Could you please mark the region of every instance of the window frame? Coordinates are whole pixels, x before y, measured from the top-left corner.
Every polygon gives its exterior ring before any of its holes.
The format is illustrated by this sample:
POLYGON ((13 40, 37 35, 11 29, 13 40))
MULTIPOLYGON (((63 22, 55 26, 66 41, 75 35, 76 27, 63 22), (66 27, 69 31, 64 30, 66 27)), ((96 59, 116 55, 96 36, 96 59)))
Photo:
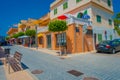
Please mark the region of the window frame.
POLYGON ((112 21, 113 20, 109 19, 108 20, 109 25, 112 25, 112 21))
POLYGON ((67 9, 68 7, 68 2, 65 2, 63 5, 63 10, 67 9))
POLYGON ((111 6, 111 0, 107 0, 107 3, 110 8, 111 6))
POLYGON ((58 14, 57 13, 57 8, 55 8, 54 11, 54 15, 58 14))
POLYGON ((102 19, 100 15, 96 15, 96 21, 99 23, 103 22, 102 21, 102 19))

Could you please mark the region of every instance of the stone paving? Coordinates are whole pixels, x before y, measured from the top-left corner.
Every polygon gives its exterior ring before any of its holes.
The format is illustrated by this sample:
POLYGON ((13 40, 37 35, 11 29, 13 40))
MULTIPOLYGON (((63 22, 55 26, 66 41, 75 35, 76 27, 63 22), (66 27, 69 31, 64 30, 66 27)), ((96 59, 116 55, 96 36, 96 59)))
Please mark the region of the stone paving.
MULTIPOLYGON (((3 65, 0 65, 0 80, 6 80, 6 78, 4 70, 3 65)), ((1 64, 1 63, 0 62, 0 64, 1 64)))
POLYGON ((22 62, 27 66, 30 71, 36 70, 40 70, 44 71, 40 74, 35 74, 35 75, 38 79, 39 80, 83 80, 85 76, 86 77, 92 77, 96 78, 100 80, 120 80, 120 56, 117 54, 106 54, 92 53, 82 54, 75 56, 64 59, 60 59, 60 57, 47 54, 46 54, 42 52, 33 50, 19 46, 11 46, 11 53, 15 53, 13 52, 18 51, 22 53, 23 55, 22 62), (76 70, 81 72, 84 73, 84 74, 78 77, 72 75, 66 72, 70 70, 76 70))
POLYGON ((6 80, 5 72, 4 69, 3 64, 1 58, 5 57, 4 56, 3 52, 1 50, 2 50, 0 46, 0 79, 1 80, 6 80))

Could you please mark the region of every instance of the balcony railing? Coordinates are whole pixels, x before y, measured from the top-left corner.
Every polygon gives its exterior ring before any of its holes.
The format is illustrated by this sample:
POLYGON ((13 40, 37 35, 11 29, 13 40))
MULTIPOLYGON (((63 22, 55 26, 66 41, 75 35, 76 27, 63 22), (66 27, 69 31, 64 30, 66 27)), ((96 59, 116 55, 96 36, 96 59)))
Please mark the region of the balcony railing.
POLYGON ((87 24, 85 25, 91 26, 91 24, 92 26, 91 21, 85 19, 72 17, 66 20, 68 25, 71 24, 76 23, 74 24, 79 24, 83 25, 87 24))
POLYGON ((48 26, 43 26, 45 27, 38 27, 37 29, 37 33, 46 32, 48 31, 48 26))

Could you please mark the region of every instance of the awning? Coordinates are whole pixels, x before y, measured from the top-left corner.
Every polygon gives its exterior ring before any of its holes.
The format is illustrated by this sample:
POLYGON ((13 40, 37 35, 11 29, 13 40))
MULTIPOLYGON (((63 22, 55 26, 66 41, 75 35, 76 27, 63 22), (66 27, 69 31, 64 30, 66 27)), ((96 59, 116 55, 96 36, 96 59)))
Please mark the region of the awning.
POLYGON ((84 19, 90 19, 90 16, 87 14, 86 14, 81 17, 84 19))
POLYGON ((25 35, 23 36, 17 37, 20 38, 26 38, 30 37, 25 35))
POLYGON ((68 18, 67 15, 63 14, 63 15, 58 16, 58 19, 64 20, 68 18))
POLYGON ((36 35, 39 37, 43 36, 43 34, 39 33, 41 34, 36 35))

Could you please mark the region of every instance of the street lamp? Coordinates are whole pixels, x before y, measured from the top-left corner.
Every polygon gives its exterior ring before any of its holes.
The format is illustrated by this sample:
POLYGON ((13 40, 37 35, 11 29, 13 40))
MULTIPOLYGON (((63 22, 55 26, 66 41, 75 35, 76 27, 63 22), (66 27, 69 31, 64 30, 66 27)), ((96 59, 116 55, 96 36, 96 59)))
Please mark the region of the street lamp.
POLYGON ((39 24, 38 20, 35 20, 33 23, 35 26, 36 33, 35 38, 36 49, 38 49, 38 41, 37 34, 38 22, 39 24))
POLYGON ((37 32, 37 26, 39 25, 35 25, 36 33, 35 39, 36 49, 38 49, 38 43, 37 32))

